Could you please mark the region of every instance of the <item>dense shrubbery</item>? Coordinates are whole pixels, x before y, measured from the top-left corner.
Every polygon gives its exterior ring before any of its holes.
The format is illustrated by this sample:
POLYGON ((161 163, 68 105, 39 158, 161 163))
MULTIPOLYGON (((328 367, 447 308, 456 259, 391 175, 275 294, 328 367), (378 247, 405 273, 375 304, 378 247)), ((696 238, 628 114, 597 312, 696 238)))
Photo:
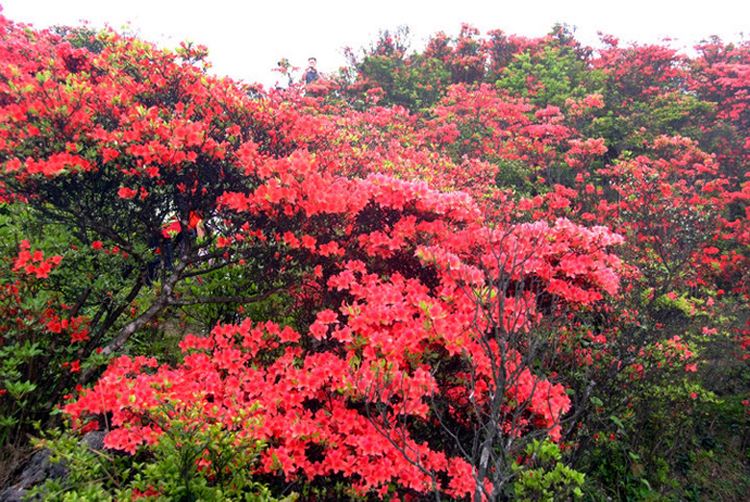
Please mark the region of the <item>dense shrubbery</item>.
POLYGON ((33 489, 42 497, 78 496, 88 500, 147 498, 194 500, 301 498, 484 499, 741 499, 750 484, 748 469, 748 201, 750 46, 707 41, 692 59, 660 46, 622 46, 609 37, 597 51, 580 45, 564 26, 537 40, 463 27, 455 40, 439 33, 421 53, 408 52, 404 31, 384 35, 337 77, 314 89, 265 92, 206 74, 204 48, 186 45, 171 53, 131 37, 73 29, 40 31, 0 20, 0 233, 3 237, 0 276, 0 438, 7 453, 24 448, 30 435, 52 435, 43 442, 71 473, 33 489), (104 451, 90 450, 75 434, 104 430, 104 451))

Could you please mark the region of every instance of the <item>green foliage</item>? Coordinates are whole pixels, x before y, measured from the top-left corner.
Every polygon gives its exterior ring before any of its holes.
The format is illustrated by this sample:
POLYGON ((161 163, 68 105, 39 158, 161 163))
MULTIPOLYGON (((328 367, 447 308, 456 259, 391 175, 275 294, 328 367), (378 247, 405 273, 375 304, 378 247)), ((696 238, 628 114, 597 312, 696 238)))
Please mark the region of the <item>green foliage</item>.
POLYGON ((605 138, 611 157, 625 151, 642 153, 644 144, 661 135, 679 135, 702 141, 706 133, 705 129, 701 124, 710 123, 714 112, 714 105, 689 94, 675 92, 653 96, 629 96, 621 94, 618 89, 608 89, 603 92, 606 102, 605 108, 590 121, 582 125, 581 129, 589 134, 605 138))
POLYGON ((528 459, 524 464, 513 464, 518 478, 513 482, 513 492, 516 500, 525 501, 538 501, 551 502, 557 500, 580 499, 583 495, 582 486, 584 486, 585 475, 571 468, 563 463, 561 451, 557 445, 548 440, 541 441, 535 440, 527 446, 525 453, 528 459))
POLYGON ((569 47, 546 46, 541 53, 532 54, 528 51, 515 56, 513 62, 505 68, 496 84, 498 88, 505 89, 512 95, 526 97, 533 103, 542 107, 550 105, 563 108, 569 98, 581 98, 590 93, 601 92, 604 81, 603 74, 599 71, 589 69, 585 60, 581 58, 569 47))
POLYGON ((400 105, 412 110, 420 110, 430 107, 440 99, 450 81, 450 71, 442 61, 422 55, 415 55, 410 58, 406 59, 402 51, 377 51, 370 54, 366 54, 360 62, 355 63, 357 71, 365 81, 382 92, 382 97, 378 104, 386 106, 400 105))
POLYGON ((50 451, 52 463, 61 463, 68 473, 62 478, 48 480, 31 491, 29 495, 41 497, 45 500, 62 502, 83 501, 132 500, 139 498, 162 501, 248 501, 295 500, 295 494, 279 499, 273 498, 266 486, 253 480, 251 474, 252 468, 264 446, 262 442, 242 437, 218 423, 206 424, 200 427, 193 425, 200 411, 195 410, 177 419, 168 419, 169 412, 164 413, 165 421, 162 425, 165 431, 157 444, 142 448, 136 456, 130 456, 93 448, 78 436, 68 433, 50 432, 46 439, 37 441, 36 446, 50 451))
MULTIPOLYGON (((728 485, 718 478, 714 480, 704 472, 708 469, 718 469, 712 458, 716 455, 725 456, 735 469, 727 469, 727 475, 736 480, 731 487, 745 486, 749 479, 741 444, 747 440, 748 416, 738 397, 721 397, 710 388, 712 378, 701 374, 718 368, 699 369, 697 373, 685 373, 686 363, 681 360, 682 349, 655 350, 653 346, 644 346, 644 355, 637 359, 640 370, 630 368, 620 373, 611 388, 600 389, 605 393, 591 399, 593 410, 588 420, 592 428, 584 432, 586 446, 580 449, 584 456, 573 466, 587 474, 586 498, 593 500, 636 500, 640 501, 705 500, 742 500, 739 490, 728 490, 728 485), (723 496, 703 498, 705 494, 719 492, 723 496)), ((693 308, 689 296, 672 298, 664 297, 657 300, 661 305, 659 312, 669 309, 684 320, 693 308)), ((679 344, 700 360, 706 357, 699 348, 709 343, 700 336, 687 334, 679 344)), ((711 343, 719 343, 721 335, 712 335, 711 343)), ((731 373, 726 367, 722 372, 722 381, 731 373)))
MULTIPOLYGON (((539 177, 539 173, 526 162, 514 159, 498 159, 495 163, 499 166, 495 178, 495 182, 499 188, 512 190, 516 197, 521 198, 532 197, 550 192, 549 184, 536 181, 539 177)), ((560 177, 570 173, 570 169, 550 167, 545 174, 548 181, 561 182, 560 177)))
POLYGON ((0 209, 0 348, 0 445, 25 443, 26 435, 46 424, 52 406, 60 402, 63 395, 70 392, 77 382, 79 371, 105 363, 106 359, 86 347, 93 337, 105 337, 105 333, 86 333, 87 317, 97 315, 94 306, 121 301, 126 294, 122 285, 129 272, 118 253, 89 253, 89 245, 63 225, 47 221, 38 213, 20 204, 1 204, 0 209), (25 238, 31 240, 33 250, 43 252, 45 256, 60 255, 65 266, 53 269, 47 278, 39 278, 14 270, 14 261, 19 252, 19 243, 25 238), (69 329, 50 330, 50 323, 70 321, 80 317, 81 337, 73 342, 69 329))

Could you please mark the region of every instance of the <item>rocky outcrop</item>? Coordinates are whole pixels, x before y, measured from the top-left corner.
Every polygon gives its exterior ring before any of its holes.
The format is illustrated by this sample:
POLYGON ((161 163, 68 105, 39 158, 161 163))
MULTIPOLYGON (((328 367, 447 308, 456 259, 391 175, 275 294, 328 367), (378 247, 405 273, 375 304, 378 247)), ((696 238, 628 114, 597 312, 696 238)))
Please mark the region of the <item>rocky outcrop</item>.
MULTIPOLYGON (((44 448, 35 452, 22 466, 12 485, 0 491, 0 502, 22 502, 29 489, 49 479, 57 479, 64 478, 68 472, 63 463, 53 463, 50 459, 50 452, 44 448)), ((88 447, 95 450, 102 450, 105 432, 101 431, 87 433, 80 441, 88 447)))

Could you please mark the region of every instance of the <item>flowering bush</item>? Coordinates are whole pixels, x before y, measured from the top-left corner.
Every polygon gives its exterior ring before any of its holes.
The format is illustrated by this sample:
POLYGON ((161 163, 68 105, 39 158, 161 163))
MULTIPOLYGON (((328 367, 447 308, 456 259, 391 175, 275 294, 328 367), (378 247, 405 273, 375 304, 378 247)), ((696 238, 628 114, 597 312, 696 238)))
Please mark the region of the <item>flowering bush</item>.
POLYGON ((0 298, 4 363, 0 386, 5 442, 19 442, 35 421, 46 425, 57 403, 78 431, 105 430, 104 447, 146 462, 137 484, 96 485, 124 497, 210 497, 297 492, 307 496, 498 499, 508 496, 580 496, 584 471, 591 494, 610 484, 619 498, 648 497, 651 490, 684 496, 668 476, 678 476, 678 459, 705 447, 679 438, 705 424, 712 410, 727 410, 727 426, 710 432, 721 442, 732 427, 746 429, 747 416, 726 404, 747 399, 745 343, 748 287, 747 128, 740 91, 747 47, 707 43, 693 59, 661 46, 622 47, 610 37, 598 53, 581 45, 564 26, 537 40, 463 27, 456 40, 436 34, 421 54, 409 54, 401 34, 386 34, 336 81, 302 95, 297 89, 265 91, 206 74, 205 48, 185 44, 173 53, 110 31, 34 30, 1 18, 0 48, 0 195, 5 206, 33 223, 8 222, 11 235, 27 239, 3 261, 0 298), (43 228, 63 229, 57 240, 41 248, 43 228), (718 360, 727 372, 710 373, 718 360))

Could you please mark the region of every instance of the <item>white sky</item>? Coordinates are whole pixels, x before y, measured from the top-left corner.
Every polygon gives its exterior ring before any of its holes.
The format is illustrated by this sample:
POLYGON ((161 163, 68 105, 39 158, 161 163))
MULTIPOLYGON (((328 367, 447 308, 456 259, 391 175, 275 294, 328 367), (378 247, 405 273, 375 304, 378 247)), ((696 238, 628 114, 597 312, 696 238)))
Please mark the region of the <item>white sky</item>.
POLYGON ((281 57, 287 57, 294 65, 304 66, 309 55, 317 56, 320 71, 331 72, 344 64, 343 48, 349 46, 358 49, 371 43, 381 29, 392 29, 400 25, 408 25, 411 30, 412 47, 421 47, 430 34, 441 30, 452 36, 457 34, 462 22, 468 22, 483 31, 498 28, 508 33, 530 36, 544 36, 557 21, 576 26, 579 38, 589 44, 596 45, 598 31, 616 35, 623 41, 655 42, 665 37, 673 38, 675 47, 689 47, 699 40, 715 34, 726 40, 737 40, 741 32, 750 33, 750 0, 556 0, 484 0, 423 1, 401 0, 372 0, 368 2, 333 0, 234 0, 195 1, 191 0, 0 0, 4 15, 13 20, 44 27, 57 24, 76 25, 85 20, 98 27, 107 24, 117 29, 127 24, 143 38, 167 47, 174 47, 182 40, 191 40, 208 46, 215 73, 253 82, 271 84, 278 78, 271 70, 281 57))

